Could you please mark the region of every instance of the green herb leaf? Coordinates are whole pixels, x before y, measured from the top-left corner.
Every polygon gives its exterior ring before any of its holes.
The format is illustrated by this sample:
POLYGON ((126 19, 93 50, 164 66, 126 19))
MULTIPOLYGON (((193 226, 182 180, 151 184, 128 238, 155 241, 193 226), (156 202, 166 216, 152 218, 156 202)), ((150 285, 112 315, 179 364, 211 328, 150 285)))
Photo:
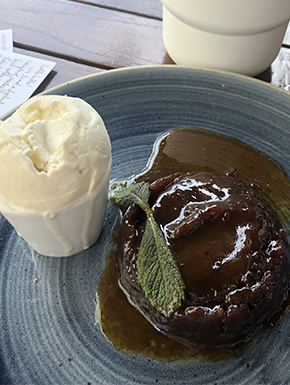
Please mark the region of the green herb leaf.
POLYGON ((166 243, 162 232, 152 215, 147 218, 145 230, 141 242, 137 259, 138 279, 147 297, 155 308, 167 318, 181 305, 181 302, 184 298, 184 292, 185 286, 177 265, 173 257, 170 249, 166 243))
POLYGON ((110 196, 111 201, 113 205, 122 209, 126 209, 129 205, 134 203, 138 205, 142 209, 146 212, 149 208, 150 212, 152 211, 148 205, 148 202, 150 194, 149 184, 145 182, 140 182, 142 183, 132 184, 128 185, 116 184, 111 187, 110 196))
POLYGON ((152 211, 148 204, 150 193, 149 184, 142 181, 141 183, 133 184, 127 186, 121 185, 116 185, 111 188, 111 198, 112 204, 124 210, 131 204, 135 203, 146 213, 147 219, 145 229, 140 246, 137 260, 138 280, 142 287, 146 296, 154 307, 166 317, 169 317, 181 304, 181 302, 184 298, 184 292, 185 286, 181 275, 177 265, 168 246, 161 230, 155 219, 152 211))

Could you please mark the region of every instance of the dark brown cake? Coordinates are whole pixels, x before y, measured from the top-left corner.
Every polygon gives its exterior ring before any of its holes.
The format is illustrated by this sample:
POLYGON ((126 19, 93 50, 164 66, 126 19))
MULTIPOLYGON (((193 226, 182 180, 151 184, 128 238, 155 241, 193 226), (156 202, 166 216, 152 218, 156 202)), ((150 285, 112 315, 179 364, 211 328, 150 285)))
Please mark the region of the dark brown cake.
POLYGON ((195 347, 213 347, 230 346, 245 340, 254 334, 262 324, 276 313, 287 296, 289 287, 289 255, 288 244, 283 230, 275 212, 254 188, 238 181, 235 177, 227 175, 218 175, 202 172, 175 175, 159 179, 151 185, 151 207, 176 260, 186 286, 186 297, 181 306, 168 318, 159 313, 145 297, 143 290, 137 280, 136 258, 144 229, 144 213, 135 205, 130 206, 122 219, 120 235, 120 246, 119 265, 120 273, 119 284, 131 304, 136 307, 155 328, 169 337, 195 347))

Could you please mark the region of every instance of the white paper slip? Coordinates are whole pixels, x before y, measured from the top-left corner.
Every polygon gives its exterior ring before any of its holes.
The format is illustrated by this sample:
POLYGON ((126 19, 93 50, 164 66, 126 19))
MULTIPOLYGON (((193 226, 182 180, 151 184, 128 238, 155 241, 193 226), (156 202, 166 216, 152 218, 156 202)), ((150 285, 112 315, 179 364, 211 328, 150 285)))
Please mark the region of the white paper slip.
POLYGON ((0 117, 5 113, 27 100, 41 83, 56 64, 53 62, 47 61, 2 50, 0 53, 0 117))
POLYGON ((1 30, 0 33, 0 50, 11 52, 13 51, 13 44, 12 29, 7 29, 9 30, 1 30))

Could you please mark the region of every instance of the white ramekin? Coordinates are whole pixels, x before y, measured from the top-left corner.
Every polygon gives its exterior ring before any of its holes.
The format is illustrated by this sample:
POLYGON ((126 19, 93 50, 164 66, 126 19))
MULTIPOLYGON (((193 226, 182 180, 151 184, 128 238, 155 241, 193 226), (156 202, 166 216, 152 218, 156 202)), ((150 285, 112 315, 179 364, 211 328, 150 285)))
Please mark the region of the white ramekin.
POLYGON ((14 210, 0 201, 0 211, 17 231, 19 235, 23 237, 34 250, 43 255, 60 257, 73 255, 89 247, 96 242, 102 230, 108 199, 108 191, 109 187, 111 166, 110 165, 99 182, 97 188, 91 192, 86 194, 71 205, 56 212, 31 212, 14 210))

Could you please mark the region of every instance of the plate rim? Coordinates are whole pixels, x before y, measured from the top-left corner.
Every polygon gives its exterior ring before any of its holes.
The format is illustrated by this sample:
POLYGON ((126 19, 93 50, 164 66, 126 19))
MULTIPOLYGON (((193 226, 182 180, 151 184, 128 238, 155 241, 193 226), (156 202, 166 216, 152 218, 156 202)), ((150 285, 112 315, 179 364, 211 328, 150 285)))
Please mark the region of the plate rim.
MULTIPOLYGON (((52 93, 60 91, 64 88, 68 86, 75 85, 84 81, 95 79, 95 78, 111 76, 111 74, 120 74, 128 72, 150 70, 176 70, 176 72, 183 70, 195 72, 199 72, 217 75, 224 75, 232 78, 236 78, 242 81, 251 83, 256 84, 259 86, 267 87, 272 90, 283 94, 290 98, 290 92, 280 87, 259 79, 245 75, 229 71, 212 68, 202 67, 196 67, 186 66, 171 64, 158 64, 156 65, 145 65, 128 67, 124 67, 106 70, 99 72, 79 77, 63 83, 53 87, 34 95, 27 99, 28 100, 36 96, 54 94, 52 93)), ((0 116, 0 121, 6 119, 18 108, 26 102, 23 102, 18 105, 7 112, 0 116)))

